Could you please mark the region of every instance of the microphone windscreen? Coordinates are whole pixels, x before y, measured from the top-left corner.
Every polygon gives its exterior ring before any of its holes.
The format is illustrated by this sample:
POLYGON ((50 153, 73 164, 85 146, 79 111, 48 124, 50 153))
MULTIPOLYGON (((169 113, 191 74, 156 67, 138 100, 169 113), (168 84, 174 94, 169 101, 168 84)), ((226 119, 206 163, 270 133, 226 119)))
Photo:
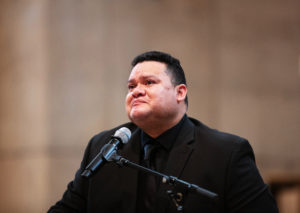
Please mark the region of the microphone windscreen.
POLYGON ((119 129, 115 132, 114 136, 120 138, 123 144, 126 144, 129 140, 131 136, 131 132, 128 128, 124 127, 123 127, 119 129))

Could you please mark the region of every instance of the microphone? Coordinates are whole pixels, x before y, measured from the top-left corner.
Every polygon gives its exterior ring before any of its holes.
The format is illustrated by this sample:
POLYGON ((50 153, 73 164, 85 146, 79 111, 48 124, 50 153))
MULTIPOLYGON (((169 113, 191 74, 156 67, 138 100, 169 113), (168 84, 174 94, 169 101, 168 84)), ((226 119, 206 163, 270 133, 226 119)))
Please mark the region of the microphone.
POLYGON ((89 177, 96 172, 96 170, 102 166, 103 165, 108 161, 112 161, 111 158, 112 157, 116 154, 117 150, 118 150, 123 147, 123 145, 127 143, 129 140, 131 136, 131 132, 128 128, 124 127, 118 129, 115 133, 111 138, 111 139, 108 143, 104 145, 100 151, 91 162, 87 165, 85 169, 81 174, 81 176, 85 177, 89 177))

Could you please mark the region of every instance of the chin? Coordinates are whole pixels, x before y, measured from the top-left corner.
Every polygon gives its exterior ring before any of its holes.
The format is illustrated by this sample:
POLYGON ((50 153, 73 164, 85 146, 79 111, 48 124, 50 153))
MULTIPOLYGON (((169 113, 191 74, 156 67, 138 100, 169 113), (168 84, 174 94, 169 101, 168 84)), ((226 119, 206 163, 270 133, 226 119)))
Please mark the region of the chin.
POLYGON ((131 111, 129 114, 129 118, 132 122, 137 123, 135 122, 143 121, 145 118, 146 120, 149 115, 149 112, 141 111, 134 110, 136 111, 131 111))

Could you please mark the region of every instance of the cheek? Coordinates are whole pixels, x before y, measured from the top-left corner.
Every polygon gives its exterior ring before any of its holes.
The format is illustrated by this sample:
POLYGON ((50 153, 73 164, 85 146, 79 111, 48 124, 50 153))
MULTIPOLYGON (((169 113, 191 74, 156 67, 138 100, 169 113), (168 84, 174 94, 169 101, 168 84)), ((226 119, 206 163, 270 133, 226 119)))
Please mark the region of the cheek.
POLYGON ((125 105, 127 109, 130 105, 131 99, 132 101, 132 96, 129 94, 128 93, 125 99, 125 105))
POLYGON ((165 89, 162 89, 156 92, 156 95, 161 102, 162 100, 162 103, 169 102, 176 99, 176 95, 173 90, 168 88, 163 88, 165 89))

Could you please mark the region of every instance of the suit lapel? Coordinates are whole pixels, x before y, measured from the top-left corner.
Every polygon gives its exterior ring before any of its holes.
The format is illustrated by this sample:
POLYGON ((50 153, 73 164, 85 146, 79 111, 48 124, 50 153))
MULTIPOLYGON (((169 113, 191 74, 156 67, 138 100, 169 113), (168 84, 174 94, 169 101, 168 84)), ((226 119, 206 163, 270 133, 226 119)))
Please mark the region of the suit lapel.
POLYGON ((178 177, 180 177, 189 158, 192 153, 193 149, 189 144, 194 140, 194 129, 195 127, 193 123, 187 118, 182 127, 174 144, 169 156, 168 162, 166 168, 164 172, 166 175, 170 175, 178 177))
MULTIPOLYGON (((180 178, 189 159, 194 149, 189 144, 194 141, 194 132, 195 127, 193 123, 187 118, 183 125, 173 146, 169 155, 169 156, 166 168, 162 173, 169 176, 174 176, 180 178)), ((171 201, 169 197, 166 192, 172 189, 175 193, 178 189, 174 191, 174 187, 164 184, 160 184, 157 196, 157 203, 156 212, 165 212, 167 208, 172 208, 175 213, 175 205, 171 201)))

